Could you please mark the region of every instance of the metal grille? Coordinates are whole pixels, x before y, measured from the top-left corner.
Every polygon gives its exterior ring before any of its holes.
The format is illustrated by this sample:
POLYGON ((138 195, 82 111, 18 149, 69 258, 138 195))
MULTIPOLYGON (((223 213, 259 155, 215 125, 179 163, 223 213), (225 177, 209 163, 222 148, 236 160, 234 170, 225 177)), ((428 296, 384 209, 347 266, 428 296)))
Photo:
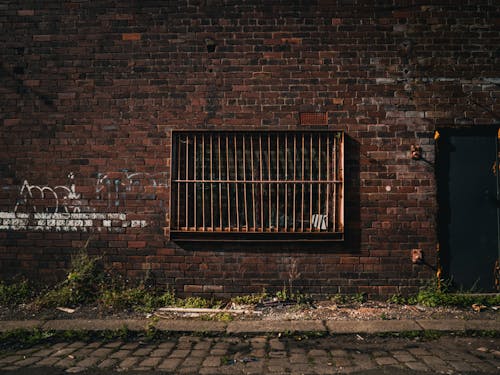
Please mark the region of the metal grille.
POLYGON ((343 231, 343 133, 314 131, 302 132, 223 132, 193 131, 193 132, 173 132, 172 169, 171 232, 186 232, 305 233, 322 232, 339 233, 343 231))

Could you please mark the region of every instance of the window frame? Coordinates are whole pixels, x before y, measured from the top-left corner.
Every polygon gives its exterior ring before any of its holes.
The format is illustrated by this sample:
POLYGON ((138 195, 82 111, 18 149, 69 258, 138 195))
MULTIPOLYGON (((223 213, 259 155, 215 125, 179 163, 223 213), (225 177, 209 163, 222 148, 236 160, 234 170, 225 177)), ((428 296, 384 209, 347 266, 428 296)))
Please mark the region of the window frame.
MULTIPOLYGON (((170 240, 181 242, 200 242, 204 241, 229 242, 250 242, 269 241, 273 242, 320 241, 343 241, 345 228, 344 208, 345 202, 345 168, 344 164, 345 156, 344 151, 345 147, 344 132, 330 129, 296 129, 292 130, 284 129, 271 130, 267 129, 246 129, 242 130, 228 129, 180 129, 171 131, 170 166, 169 222, 168 224, 170 240), (338 150, 331 152, 338 156, 336 173, 337 179, 335 183, 336 191, 331 193, 338 207, 333 209, 338 211, 335 221, 333 231, 324 231, 320 230, 296 232, 292 231, 273 231, 266 227, 267 231, 232 230, 182 230, 181 225, 174 226, 174 209, 179 209, 179 203, 174 195, 177 191, 174 185, 183 183, 173 177, 178 171, 177 148, 180 142, 176 139, 185 134, 186 136, 201 134, 209 134, 213 136, 230 135, 250 135, 267 134, 267 138, 272 134, 276 134, 279 143, 279 136, 288 137, 288 136, 297 137, 297 134, 311 134, 311 146, 313 134, 318 134, 318 139, 323 135, 336 137, 338 141, 338 150)), ((275 184, 289 184, 288 180, 284 180, 277 178, 275 184)), ((262 151, 259 158, 264 158, 262 151)), ((196 182, 193 189, 197 189, 196 184, 200 182, 196 182)), ((237 179, 238 183, 247 183, 241 181, 237 179)), ((314 186, 311 182, 309 189, 314 186)), ((329 181, 325 184, 334 184, 329 181)), ((188 219, 184 221, 189 224, 188 219)), ((252 183, 255 183, 252 176, 252 183)), ((189 228, 188 224, 184 229, 189 228)), ((189 175, 185 180, 189 180, 189 175)), ((205 184, 211 182, 201 182, 205 184)))

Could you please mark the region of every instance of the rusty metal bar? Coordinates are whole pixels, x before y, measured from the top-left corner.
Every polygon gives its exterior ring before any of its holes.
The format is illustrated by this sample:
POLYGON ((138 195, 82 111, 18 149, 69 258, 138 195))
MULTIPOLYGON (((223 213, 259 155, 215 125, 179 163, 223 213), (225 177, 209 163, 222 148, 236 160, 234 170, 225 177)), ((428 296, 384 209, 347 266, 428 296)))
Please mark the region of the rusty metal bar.
MULTIPOLYGON (((301 188, 301 195, 302 199, 301 204, 301 232, 305 231, 304 230, 304 183, 302 183, 301 188)), ((304 135, 302 132, 302 154, 301 152, 302 159, 302 163, 301 178, 304 179, 305 163, 305 144, 304 135)))
MULTIPOLYGON (((263 193, 263 184, 260 184, 260 199, 261 203, 260 208, 260 217, 261 215, 260 230, 263 231, 264 229, 264 224, 263 193)), ((259 176, 261 180, 262 179, 263 167, 263 163, 262 142, 262 136, 263 135, 259 134, 259 152, 260 172, 259 176)))
MULTIPOLYGON (((318 178, 321 182, 321 166, 322 168, 321 161, 321 143, 322 139, 319 135, 318 138, 318 178)), ((321 215, 323 214, 321 204, 321 192, 322 184, 317 184, 318 186, 318 214, 321 215)), ((319 229, 321 230, 321 222, 319 225, 319 229)))
MULTIPOLYGON (((211 181, 210 186, 210 206, 211 204, 210 213, 210 227, 212 231, 214 228, 214 206, 213 191, 214 185, 211 181)), ((213 180, 213 134, 210 134, 210 179, 213 180)))
MULTIPOLYGON (((294 182, 293 187, 293 225, 292 229, 295 233, 296 225, 296 185, 294 182)), ((296 141, 297 137, 295 135, 293 138, 294 145, 293 150, 293 157, 294 155, 293 162, 293 179, 296 180, 296 168, 297 148, 296 141)))
MULTIPOLYGON (((230 184, 228 181, 227 186, 227 198, 228 218, 228 230, 231 230, 231 212, 230 205, 231 207, 230 200, 230 184)), ((226 175, 229 181, 230 177, 229 156, 229 137, 227 136, 225 137, 226 143, 226 175)))
POLYGON ((202 211, 201 209, 202 217, 202 227, 204 231, 206 227, 205 222, 205 136, 204 134, 201 136, 202 138, 202 180, 201 184, 202 190, 202 211))
POLYGON ((312 181, 313 175, 313 159, 312 155, 313 145, 313 137, 311 133, 309 136, 310 137, 309 164, 309 171, 310 179, 311 181, 309 187, 309 212, 309 231, 313 230, 312 226, 313 204, 313 185, 312 181))
MULTIPOLYGON (((288 184, 285 184, 285 195, 284 197, 285 201, 284 206, 285 210, 284 215, 284 225, 285 231, 288 231, 288 184)), ((284 149, 285 155, 285 180, 288 180, 288 135, 285 135, 285 145, 284 149)))
MULTIPOLYGON (((269 222, 268 227, 267 229, 271 230, 272 222, 272 186, 270 182, 268 186, 269 191, 268 196, 268 204, 269 222)), ((268 160, 267 158, 268 164, 268 179, 271 180, 271 137, 269 134, 267 138, 268 142, 268 160)))
POLYGON ((253 135, 250 136, 251 158, 251 175, 252 185, 251 183, 252 189, 252 208, 253 216, 252 214, 253 222, 253 230, 256 231, 256 216, 255 195, 255 185, 253 182, 255 178, 254 173, 254 149, 253 145, 254 139, 253 135))
MULTIPOLYGON (((177 214, 175 228, 180 228, 180 206, 181 199, 180 190, 180 183, 176 183, 175 185, 177 190, 177 214)), ((177 149, 177 161, 176 165, 177 171, 177 176, 179 180, 180 178, 180 170, 181 148, 181 142, 177 141, 176 145, 177 149)), ((180 135, 178 139, 180 140, 180 135)), ((171 146, 174 147, 174 145, 171 146)))
MULTIPOLYGON (((280 180, 279 173, 280 152, 279 138, 279 134, 277 134, 276 137, 276 180, 278 181, 280 180)), ((279 184, 276 184, 276 198, 277 196, 276 203, 276 211, 275 209, 276 215, 276 230, 280 231, 279 230, 279 218, 280 214, 279 195, 279 184)))
POLYGON ((218 189, 219 211, 219 227, 221 231, 223 228, 223 215, 222 196, 222 184, 221 179, 222 181, 221 170, 222 172, 221 163, 221 138, 219 133, 218 136, 218 174, 219 180, 218 185, 218 189))
MULTIPOLYGON (((334 226, 334 230, 338 229, 337 228, 336 216, 337 206, 337 185, 333 183, 333 194, 332 201, 333 205, 332 212, 332 221, 334 226)), ((334 178, 336 179, 338 175, 337 168, 337 147, 338 147, 337 143, 337 138, 334 138, 333 157, 333 165, 334 169, 333 172, 335 174, 334 178)))
MULTIPOLYGON (((238 162, 237 143, 237 139, 235 134, 233 138, 234 144, 234 154, 235 174, 235 181, 238 181, 238 162)), ((237 230, 240 230, 239 211, 239 198, 238 189, 238 185, 236 182, 235 186, 236 204, 236 224, 237 230)))
POLYGON ((243 179, 244 183, 243 187, 244 199, 244 204, 245 222, 245 226, 248 231, 249 226, 248 223, 248 214, 247 193, 247 188, 246 167, 246 140, 244 136, 242 137, 243 149, 243 179))
MULTIPOLYGON (((330 228, 331 213, 330 210, 330 184, 329 182, 326 186, 326 206, 327 222, 327 226, 329 230, 330 228)), ((327 167, 326 171, 327 177, 326 175, 327 180, 330 180, 330 151, 331 153, 330 146, 330 137, 328 134, 327 139, 326 149, 327 167)))
MULTIPOLYGON (((189 228, 189 187, 188 183, 185 183, 185 193, 186 191, 185 199, 185 203, 186 215, 185 219, 186 229, 189 228)), ((189 178, 189 141, 190 143, 189 135, 186 135, 186 158, 185 162, 186 166, 186 178, 189 178)))

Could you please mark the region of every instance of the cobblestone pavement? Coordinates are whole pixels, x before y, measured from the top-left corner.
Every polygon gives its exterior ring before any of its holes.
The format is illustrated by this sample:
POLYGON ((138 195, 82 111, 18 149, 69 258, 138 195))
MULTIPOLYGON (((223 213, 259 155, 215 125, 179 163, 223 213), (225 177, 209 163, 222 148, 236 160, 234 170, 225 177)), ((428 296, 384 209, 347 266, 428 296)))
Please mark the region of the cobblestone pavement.
POLYGON ((394 373, 441 373, 448 374, 485 373, 496 374, 500 372, 500 356, 499 339, 482 337, 443 336, 433 340, 352 335, 345 335, 310 338, 302 336, 288 336, 284 337, 260 335, 249 337, 208 337, 189 335, 180 335, 157 342, 74 342, 63 342, 35 346, 29 349, 0 351, 0 370, 14 370, 19 373, 36 373, 36 368, 51 368, 58 372, 64 371, 69 373, 86 372, 93 373, 100 369, 107 373, 130 370, 160 373, 187 374, 327 374, 360 372, 377 369, 394 373))

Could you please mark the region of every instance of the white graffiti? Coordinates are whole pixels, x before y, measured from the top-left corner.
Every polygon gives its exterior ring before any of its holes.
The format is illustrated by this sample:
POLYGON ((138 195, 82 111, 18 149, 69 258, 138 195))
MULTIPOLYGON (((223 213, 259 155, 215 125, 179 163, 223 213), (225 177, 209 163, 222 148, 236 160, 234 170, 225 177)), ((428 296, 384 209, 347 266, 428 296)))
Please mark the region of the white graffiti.
POLYGON ((95 191, 98 199, 105 200, 108 202, 108 207, 115 206, 125 203, 128 194, 133 193, 150 194, 154 194, 158 188, 163 188, 168 186, 166 172, 158 172, 154 173, 142 172, 135 172, 122 171, 116 172, 98 173, 95 191))
POLYGON ((40 209, 45 212, 57 213, 61 212, 70 213, 80 212, 77 201, 81 195, 76 193, 76 187, 74 183, 74 173, 68 173, 69 185, 60 185, 52 187, 48 186, 32 185, 25 179, 20 190, 19 195, 14 208, 14 212, 22 211, 31 212, 38 212, 40 209))
POLYGON ((127 220, 127 214, 121 213, 30 213, 8 212, 0 212, 0 230, 9 230, 18 231, 23 230, 46 231, 53 231, 74 232, 78 231, 89 232, 104 232, 121 233, 127 228, 143 228, 147 226, 146 220, 127 220))

